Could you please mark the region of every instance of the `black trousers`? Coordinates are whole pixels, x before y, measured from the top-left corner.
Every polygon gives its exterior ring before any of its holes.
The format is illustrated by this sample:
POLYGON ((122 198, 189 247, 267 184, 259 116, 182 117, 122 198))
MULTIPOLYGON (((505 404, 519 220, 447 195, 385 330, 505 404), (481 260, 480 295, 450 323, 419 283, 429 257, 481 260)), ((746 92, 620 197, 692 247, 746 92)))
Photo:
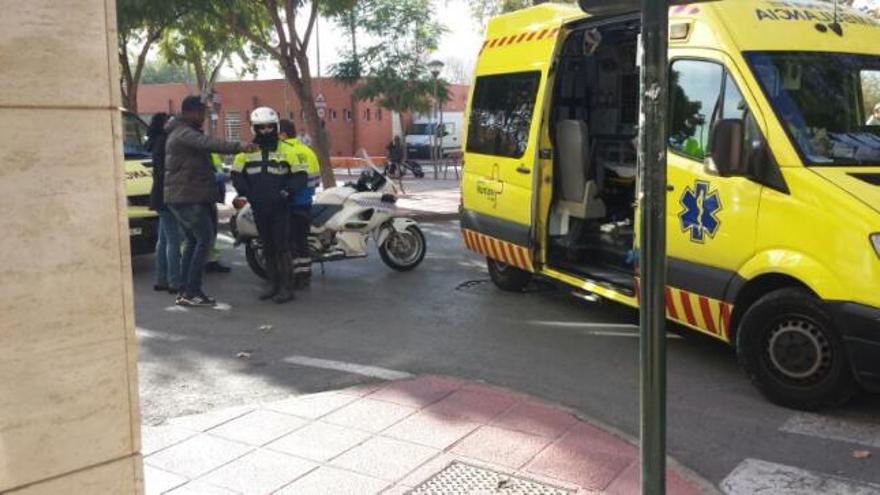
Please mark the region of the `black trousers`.
POLYGON ((311 226, 311 207, 293 207, 290 212, 290 225, 289 238, 290 248, 293 259, 293 268, 295 276, 310 276, 311 272, 311 256, 308 239, 311 226))
POLYGON ((290 284, 292 273, 289 246, 288 242, 290 225, 290 215, 286 205, 281 205, 277 207, 254 208, 254 217, 256 225, 263 247, 263 251, 266 261, 267 274, 270 281, 278 286, 290 284))

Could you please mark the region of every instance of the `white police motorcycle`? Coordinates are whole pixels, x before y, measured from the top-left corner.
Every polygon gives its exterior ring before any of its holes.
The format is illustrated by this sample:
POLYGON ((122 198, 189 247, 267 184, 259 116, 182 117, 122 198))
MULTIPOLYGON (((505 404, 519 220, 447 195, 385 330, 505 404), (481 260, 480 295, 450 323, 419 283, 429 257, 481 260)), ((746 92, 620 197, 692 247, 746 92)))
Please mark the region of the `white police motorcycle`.
MULTIPOLYGON (((396 271, 411 271, 423 261, 426 250, 425 237, 416 221, 410 218, 396 215, 397 192, 393 183, 377 168, 368 161, 368 166, 355 182, 324 190, 316 195, 312 208, 312 223, 309 241, 313 263, 319 263, 367 257, 367 239, 374 238, 383 262, 396 271)), ((236 245, 244 244, 247 262, 252 270, 260 277, 266 278, 265 259, 251 208, 243 198, 238 198, 233 202, 237 212, 229 222, 236 245)))

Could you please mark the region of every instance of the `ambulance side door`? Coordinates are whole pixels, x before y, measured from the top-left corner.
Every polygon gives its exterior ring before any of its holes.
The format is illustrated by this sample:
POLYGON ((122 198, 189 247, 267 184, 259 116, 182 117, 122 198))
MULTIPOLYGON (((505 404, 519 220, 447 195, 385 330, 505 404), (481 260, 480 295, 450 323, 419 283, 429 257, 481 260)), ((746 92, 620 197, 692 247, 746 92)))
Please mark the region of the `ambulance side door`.
MULTIPOLYGON (((465 140, 466 162, 462 184, 465 210, 471 214, 492 217, 513 225, 514 230, 521 230, 526 236, 532 225, 533 180, 532 173, 536 151, 537 131, 540 126, 540 113, 536 110, 539 92, 542 82, 542 71, 536 70, 517 72, 481 75, 476 78, 469 110, 469 118, 465 140)), ((518 244, 525 244, 527 240, 503 239, 518 244)))
POLYGON ((712 125, 722 119, 741 119, 759 133, 758 124, 763 119, 751 112, 758 107, 750 94, 741 90, 745 86, 732 64, 718 52, 708 51, 682 57, 673 57, 670 63, 670 98, 668 138, 668 186, 667 207, 668 285, 705 298, 710 301, 699 300, 699 307, 685 307, 690 301, 676 301, 682 320, 724 338, 727 329, 722 328, 722 319, 719 301, 724 299, 725 290, 743 264, 754 255, 756 240, 756 228, 762 185, 745 176, 723 176, 712 169, 710 157, 712 125))

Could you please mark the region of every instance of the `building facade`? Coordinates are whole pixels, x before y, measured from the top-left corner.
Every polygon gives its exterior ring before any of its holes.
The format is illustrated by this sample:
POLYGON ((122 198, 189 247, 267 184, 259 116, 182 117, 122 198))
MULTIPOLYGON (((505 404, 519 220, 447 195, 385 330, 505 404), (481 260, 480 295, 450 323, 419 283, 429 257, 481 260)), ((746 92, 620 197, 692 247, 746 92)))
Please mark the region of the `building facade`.
MULTIPOLYGON (((372 156, 385 155, 385 147, 393 137, 391 112, 369 101, 357 101, 352 94, 352 87, 341 84, 330 78, 317 78, 311 81, 316 104, 330 138, 330 156, 351 157, 362 147, 372 156)), ((294 122, 300 135, 309 134, 305 121, 302 106, 292 87, 283 79, 270 80, 218 82, 215 86, 214 113, 210 118, 211 134, 224 136, 230 140, 249 141, 252 137, 248 115, 256 107, 269 106, 294 122)), ((138 95, 139 112, 143 115, 164 112, 174 113, 179 110, 182 99, 194 92, 194 88, 183 83, 144 85, 140 87, 138 95)), ((449 112, 464 111, 469 87, 465 85, 450 85, 450 100, 443 105, 443 111, 449 112)), ((404 132, 412 121, 413 115, 403 114, 401 120, 404 132)))

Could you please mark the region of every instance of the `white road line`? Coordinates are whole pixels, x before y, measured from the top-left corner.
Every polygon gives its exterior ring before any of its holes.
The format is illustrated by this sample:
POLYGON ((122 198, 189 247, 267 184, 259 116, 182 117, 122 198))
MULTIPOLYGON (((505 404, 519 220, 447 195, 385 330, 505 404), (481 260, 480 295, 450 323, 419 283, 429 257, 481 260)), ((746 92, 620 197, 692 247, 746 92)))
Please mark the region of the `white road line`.
MULTIPOLYGON (((638 326, 633 324, 611 323, 589 322, 556 321, 548 320, 529 320, 524 323, 535 325, 549 326, 581 330, 579 333, 586 335, 606 337, 616 337, 639 338, 638 326), (594 328, 603 329, 628 329, 637 330, 634 332, 630 332, 607 330, 589 330, 594 328)), ((676 334, 667 334, 667 339, 681 339, 682 337, 676 334)))
POLYGON ((745 459, 721 483, 720 487, 726 495, 749 495, 756 494, 779 495, 877 495, 880 491, 880 485, 857 482, 844 478, 812 472, 789 466, 753 459, 745 459))
POLYGON ((833 417, 822 416, 814 414, 798 413, 789 418, 779 430, 786 432, 870 446, 880 449, 880 418, 863 415, 858 416, 854 415, 833 417))
POLYGON ((633 328, 638 329, 637 325, 630 324, 614 323, 586 322, 558 321, 546 320, 529 320, 524 323, 536 325, 553 326, 571 328, 633 328))
POLYGON ((180 335, 176 335, 167 333, 159 332, 139 327, 136 327, 136 333, 137 337, 142 338, 150 339, 161 340, 172 342, 179 342, 187 339, 185 337, 180 335))
POLYGON ((414 376, 410 373, 378 367, 357 364, 338 361, 307 357, 308 356, 290 356, 281 360, 286 363, 304 366, 341 371, 360 375, 388 380, 396 380, 410 378, 414 376))

